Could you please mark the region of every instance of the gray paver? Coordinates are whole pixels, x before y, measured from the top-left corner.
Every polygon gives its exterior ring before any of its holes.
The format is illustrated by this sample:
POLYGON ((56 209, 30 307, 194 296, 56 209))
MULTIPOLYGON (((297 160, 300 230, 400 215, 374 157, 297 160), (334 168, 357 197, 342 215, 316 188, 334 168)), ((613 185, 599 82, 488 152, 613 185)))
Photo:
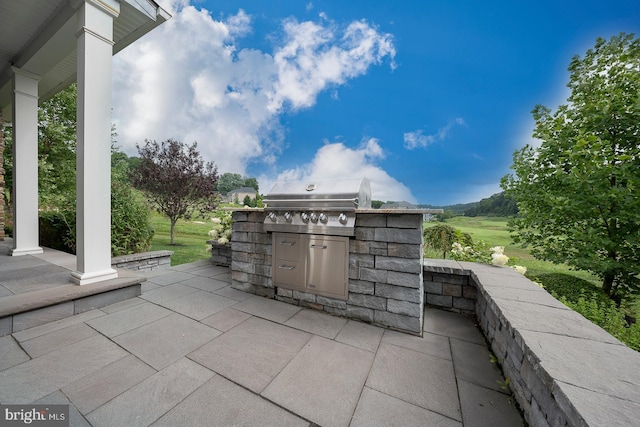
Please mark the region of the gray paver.
POLYGON ((87 418, 94 427, 105 426, 109 427, 116 426, 125 426, 132 427, 149 425, 207 381, 214 375, 211 371, 187 359, 182 358, 164 369, 148 378, 90 413, 87 418))
MULTIPOLYGON (((135 297, 100 308, 100 310, 106 313, 112 313, 140 305, 146 303, 147 301, 141 298, 135 297)), ((144 289, 144 282, 142 285, 144 289)))
POLYGON ((230 286, 226 286, 215 291, 214 292, 215 294, 224 296, 239 301, 243 301, 250 298, 254 297, 254 295, 246 292, 241 291, 234 289, 230 286))
POLYGON ((0 337, 0 371, 4 370, 29 360, 30 358, 17 343, 13 337, 9 335, 0 337))
POLYGON ((283 323, 297 313, 302 308, 296 306, 258 296, 255 296, 239 303, 234 306, 235 309, 246 312, 253 315, 279 323, 283 323))
POLYGON ((101 310, 94 310, 75 315, 53 322, 52 322, 39 326, 14 333, 13 336, 20 342, 28 340, 77 324, 85 322, 105 315, 101 310))
POLYGON ((159 304, 173 311, 194 319, 199 320, 203 319, 213 314, 237 303, 238 301, 205 291, 199 290, 196 292, 190 293, 182 296, 159 302, 159 304))
POLYGON ((491 363, 490 353, 486 346, 468 342, 452 338, 451 343, 452 354, 457 378, 483 387, 492 389, 499 392, 508 393, 508 391, 501 388, 500 384, 504 379, 501 372, 496 363, 491 363))
POLYGON ((424 331, 436 334, 443 335, 481 344, 484 343, 483 336, 475 324, 475 318, 471 316, 467 316, 436 309, 426 308, 424 314, 424 331))
POLYGON ((239 384, 257 393, 261 392, 301 349, 309 340, 311 336, 306 333, 261 319, 252 317, 233 329, 190 354, 188 357, 239 384))
POLYGON ((189 279, 182 282, 180 284, 189 286, 197 288, 205 291, 212 292, 219 289, 229 285, 227 282, 222 281, 207 277, 196 277, 189 279))
POLYGON ((421 427, 425 426, 434 427, 462 427, 462 423, 388 395, 384 394, 372 389, 365 387, 352 420, 350 427, 390 426, 403 427, 421 427))
POLYGON ((370 352, 320 337, 315 335, 302 350, 271 383, 262 394, 269 399, 299 415, 324 427, 339 426, 348 426, 358 401, 363 386, 366 380, 374 355, 370 352))
POLYGON ((98 370, 107 365, 126 356, 126 352, 121 348, 101 335, 97 335, 58 350, 0 372, 0 401, 4 403, 29 403, 51 393, 64 386, 98 370))
POLYGON ((304 309, 297 313, 287 321, 286 320, 285 325, 331 339, 335 338, 347 322, 347 319, 334 316, 314 310, 304 309))
POLYGON ((62 390, 69 398, 82 414, 87 414, 150 376, 157 372, 152 368, 133 355, 129 355, 97 371, 66 386, 62 390))
POLYGON ((483 427, 487 426, 498 427, 513 427, 522 426, 523 422, 512 398, 498 392, 463 381, 458 381, 459 390, 464 423, 465 427, 483 427))
POLYGON ((423 337, 414 336, 407 334, 390 330, 386 330, 382 339, 382 342, 402 347, 441 358, 450 360, 452 359, 450 347, 449 338, 444 336, 424 332, 423 337))
POLYGON ((42 398, 33 404, 46 404, 69 405, 69 416, 68 423, 69 427, 92 427, 88 422, 73 404, 69 400, 62 392, 58 391, 42 398))
POLYGON ((87 322, 87 324, 94 328, 107 337, 114 337, 169 315, 173 313, 169 310, 152 303, 145 302, 145 303, 112 313, 87 322))
POLYGON ((308 422, 301 419, 279 407, 216 374, 215 376, 156 422, 152 426, 157 427, 163 426, 172 427, 179 425, 221 427, 234 426, 266 426, 280 427, 309 426, 308 422))
POLYGON ((536 349, 536 354, 541 360, 541 367, 556 381, 563 382, 594 391, 613 397, 617 397, 635 402, 640 402, 640 369, 628 369, 629 366, 637 366, 638 356, 637 352, 621 344, 616 345, 576 338, 523 330, 519 331, 526 346, 536 349), (566 363, 573 360, 580 360, 582 363, 566 363), (589 358, 582 357, 583 354, 590 354, 589 358))
POLYGON ((175 313, 116 337, 114 341, 156 369, 160 370, 218 336, 221 332, 181 315, 175 313))
POLYGON ((569 406, 568 398, 572 405, 593 425, 598 426, 636 426, 640 417, 640 402, 632 402, 628 400, 623 400, 610 396, 588 390, 561 382, 556 382, 553 392, 564 405, 569 406), (617 408, 614 412, 610 408, 617 408))
POLYGON ((240 324, 251 317, 253 316, 250 314, 236 310, 232 308, 226 308, 200 321, 201 322, 221 331, 225 332, 240 324))
POLYGON ((461 421, 461 415, 452 362, 441 358, 392 345, 382 342, 378 351, 366 385, 371 388, 421 407, 461 421))
POLYGON ((38 357, 42 355, 65 347, 66 346, 98 334, 95 330, 83 323, 79 323, 50 333, 21 343, 24 350, 33 358, 38 357))
POLYGON ((143 294, 139 297, 151 302, 159 303, 191 293, 199 291, 198 289, 193 287, 187 286, 179 283, 177 284, 171 284, 158 289, 152 290, 143 294))
MULTIPOLYGON (((567 308, 553 309, 547 306, 512 300, 498 299, 504 316, 509 319, 512 328, 519 330, 529 330, 569 336, 614 344, 619 344, 618 340, 602 329, 593 327, 593 323, 588 320, 578 313, 567 308)), ((543 293, 556 302, 546 291, 542 290, 543 293)), ((498 288, 501 292, 505 289, 498 288)))
POLYGON ((168 271, 161 274, 154 275, 148 279, 149 281, 159 285, 164 286, 171 285, 195 277, 192 275, 184 272, 176 271, 168 271))
POLYGON ((377 350, 383 335, 384 329, 357 321, 349 320, 335 339, 336 341, 340 342, 369 351, 374 352, 377 350))

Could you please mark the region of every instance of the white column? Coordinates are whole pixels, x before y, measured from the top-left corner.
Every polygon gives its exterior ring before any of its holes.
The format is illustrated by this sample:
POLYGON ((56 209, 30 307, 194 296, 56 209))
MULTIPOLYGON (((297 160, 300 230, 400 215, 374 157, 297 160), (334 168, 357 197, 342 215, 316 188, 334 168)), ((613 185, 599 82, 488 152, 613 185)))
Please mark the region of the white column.
POLYGON ((79 6, 77 14, 77 80, 78 84, 77 117, 77 216, 76 220, 77 258, 77 270, 71 274, 71 281, 81 285, 117 278, 117 272, 111 268, 111 238, 110 234, 111 216, 110 151, 113 26, 113 19, 119 15, 119 2, 115 0, 84 0, 79 6))
POLYGON ((12 105, 13 125, 13 210, 14 231, 13 248, 10 254, 14 256, 42 253, 43 251, 39 244, 38 201, 38 76, 12 66, 13 76, 13 101, 12 105))

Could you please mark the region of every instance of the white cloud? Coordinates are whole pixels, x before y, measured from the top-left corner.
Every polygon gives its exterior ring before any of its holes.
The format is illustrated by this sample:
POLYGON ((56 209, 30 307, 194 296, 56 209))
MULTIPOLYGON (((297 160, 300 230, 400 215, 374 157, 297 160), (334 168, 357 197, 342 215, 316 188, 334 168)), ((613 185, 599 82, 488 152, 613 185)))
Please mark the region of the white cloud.
POLYGON ((277 160, 283 149, 285 130, 280 122, 282 113, 313 106, 319 93, 326 90, 336 91, 336 87, 366 72, 370 66, 389 60, 392 65, 395 51, 391 35, 380 32, 365 21, 355 21, 342 28, 332 21, 300 22, 290 19, 283 23, 284 37, 272 54, 257 50, 238 47, 238 40, 252 31, 251 18, 242 10, 221 20, 215 20, 207 9, 195 9, 188 0, 162 0, 161 5, 172 14, 172 18, 139 41, 119 53, 114 59, 113 117, 119 135, 118 142, 128 154, 136 154, 135 144, 143 144, 145 139, 164 140, 174 138, 189 143, 196 141, 203 156, 216 162, 220 172, 245 173, 248 162, 261 162, 277 172, 277 160))
POLYGON ((275 182, 284 181, 308 181, 350 178, 368 178, 371 183, 372 198, 376 200, 389 201, 406 201, 415 203, 416 199, 405 185, 388 175, 376 162, 383 159, 386 155, 376 138, 364 139, 357 148, 350 148, 340 142, 327 143, 317 151, 311 162, 296 168, 283 171, 274 179, 268 176, 258 177, 261 184, 261 191, 267 194, 275 182))
POLYGON ((404 147, 409 150, 412 150, 418 148, 425 148, 434 143, 446 139, 453 126, 458 125, 462 126, 466 125, 462 118, 457 118, 450 121, 435 134, 428 135, 424 135, 422 130, 404 133, 403 137, 404 139, 404 147))

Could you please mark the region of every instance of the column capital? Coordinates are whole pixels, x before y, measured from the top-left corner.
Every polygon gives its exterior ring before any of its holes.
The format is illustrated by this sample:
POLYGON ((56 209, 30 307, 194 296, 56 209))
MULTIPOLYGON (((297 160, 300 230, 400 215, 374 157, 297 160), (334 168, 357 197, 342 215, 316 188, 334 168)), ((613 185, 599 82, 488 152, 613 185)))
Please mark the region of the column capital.
POLYGON ((85 4, 89 4, 109 15, 113 18, 117 18, 120 13, 120 0, 69 0, 73 8, 77 10, 78 9, 85 4))
POLYGON ((15 75, 19 75, 37 81, 41 80, 41 76, 22 69, 14 66, 11 66, 11 72, 15 75))

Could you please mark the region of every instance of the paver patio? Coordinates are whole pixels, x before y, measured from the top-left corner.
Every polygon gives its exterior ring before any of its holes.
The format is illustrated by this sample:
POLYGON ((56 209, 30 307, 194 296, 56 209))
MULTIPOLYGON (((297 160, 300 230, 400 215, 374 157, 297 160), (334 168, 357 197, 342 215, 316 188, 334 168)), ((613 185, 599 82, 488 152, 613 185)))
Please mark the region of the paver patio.
POLYGON ((496 364, 491 363, 488 350, 472 318, 429 308, 425 312, 424 337, 416 337, 230 289, 230 270, 202 261, 150 273, 140 297, 0 337, 0 403, 62 403, 71 405, 71 426, 227 426, 231 425, 288 426, 516 426, 524 424, 510 396, 499 385, 504 381, 496 364))

